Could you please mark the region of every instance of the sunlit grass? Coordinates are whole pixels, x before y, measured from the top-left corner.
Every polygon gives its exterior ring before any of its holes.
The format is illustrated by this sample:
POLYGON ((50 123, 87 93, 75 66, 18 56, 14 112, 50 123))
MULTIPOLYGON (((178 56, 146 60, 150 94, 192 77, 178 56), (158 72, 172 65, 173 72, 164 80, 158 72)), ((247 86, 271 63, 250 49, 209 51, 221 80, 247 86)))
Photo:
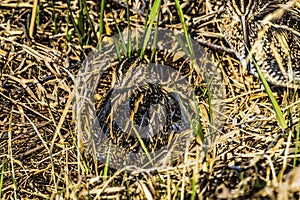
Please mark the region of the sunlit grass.
POLYGON ((151 33, 153 29, 153 24, 157 14, 160 8, 160 5, 161 1, 159 0, 155 0, 153 4, 153 6, 150 12, 149 17, 146 28, 145 35, 143 39, 143 41, 140 54, 140 58, 141 60, 143 56, 147 46, 148 42, 150 38, 151 33))
POLYGON ((105 4, 105 0, 101 0, 100 11, 99 27, 99 38, 98 42, 99 50, 101 50, 102 40, 102 36, 104 32, 104 12, 105 4))
MULTIPOLYGON (((99 44, 96 32, 93 24, 89 15, 89 10, 88 12, 87 4, 85 0, 80 0, 78 1, 79 7, 78 17, 74 16, 73 11, 71 7, 71 3, 70 0, 67 0, 68 15, 68 19, 69 17, 74 28, 78 38, 80 46, 82 47, 91 43, 93 39, 97 41, 95 42, 99 44)), ((66 33, 66 37, 69 42, 73 36, 74 38, 74 33, 72 30, 71 32, 67 31, 66 33)), ((68 30, 69 25, 67 23, 67 29, 65 30, 68 30)), ((103 30, 103 27, 100 31, 100 37, 101 35, 101 30, 103 30)))
MULTIPOLYGON (((265 89, 261 88, 259 81, 248 83, 243 74, 222 74, 229 80, 226 86, 228 98, 224 99, 226 111, 226 123, 224 129, 218 130, 221 139, 213 142, 213 150, 201 151, 207 129, 218 120, 213 103, 211 79, 204 86, 200 83, 195 85, 200 91, 198 96, 208 116, 203 117, 200 108, 192 126, 196 138, 182 157, 161 169, 128 171, 123 169, 116 170, 109 167, 115 155, 108 151, 106 162, 98 162, 96 154, 92 156, 86 152, 73 129, 74 121, 68 109, 68 115, 59 132, 60 138, 53 137, 66 107, 65 100, 70 98, 64 94, 74 88, 65 73, 54 74, 46 68, 53 67, 56 71, 75 62, 79 63, 85 59, 85 51, 95 50, 97 45, 101 51, 104 40, 118 33, 120 37, 114 41, 118 60, 123 63, 127 58, 138 57, 148 59, 149 41, 153 39, 150 62, 154 62, 161 16, 168 14, 176 16, 176 24, 167 24, 169 30, 175 28, 184 35, 176 38, 181 50, 193 60, 196 53, 189 34, 192 29, 186 23, 190 17, 185 11, 198 8, 188 8, 178 0, 168 2, 164 1, 145 1, 147 7, 141 15, 136 14, 129 1, 124 0, 122 5, 116 1, 71 1, 35 1, 17 2, 4 0, 1 4, 0 15, 4 14, 1 33, 0 64, 4 63, 0 71, 0 99, 8 102, 1 106, 0 123, 0 146, 2 153, 0 160, 0 199, 35 199, 93 199, 97 198, 118 199, 146 199, 215 199, 220 185, 225 192, 238 198, 242 198, 250 192, 265 199, 271 195, 276 199, 280 181, 290 181, 285 173, 299 167, 300 107, 297 90, 290 101, 289 96, 277 96, 277 88, 271 90, 263 75, 259 75, 265 89), (144 26, 144 35, 133 38, 122 34, 124 30, 123 22, 128 33, 144 26), (29 48, 46 56, 46 60, 36 59, 37 55, 25 53, 29 48), (31 32, 33 40, 29 42, 22 33, 31 32), (34 101, 27 94, 32 91, 37 97, 38 101, 34 101), (39 78, 50 75, 54 76, 41 83, 39 78), (48 144, 52 142, 52 149, 50 153, 44 143, 48 144), (2 10, 11 9, 9 17, 2 10), (139 16, 145 17, 143 21, 138 21, 139 16), (124 20, 118 25, 120 16, 124 20), (26 29, 20 29, 22 22, 26 29), (48 54, 54 57, 48 60, 48 54), (28 123, 27 117, 33 121, 28 123), (30 22, 30 17, 36 18, 30 22), (21 92, 11 92, 16 89, 21 92), (56 93, 58 87, 61 92, 56 93), (9 97, 3 98, 6 93, 9 97), (137 45, 142 42, 142 47, 137 45)), ((145 142, 136 131, 140 148, 154 166, 145 142)), ((231 67, 237 67, 234 55, 228 56, 223 56, 231 67)), ((142 1, 136 2, 137 9, 144 5, 142 1)), ((77 73, 76 66, 69 74, 77 73)), ((229 66, 218 66, 223 69, 229 66)), ((93 151, 98 147, 94 144, 93 151)))
POLYGON ((4 161, 2 164, 0 178, 0 200, 2 197, 2 192, 3 182, 4 172, 4 168, 6 163, 4 161))
POLYGON ((273 106, 274 110, 275 113, 279 124, 282 129, 284 130, 288 127, 286 123, 285 119, 282 113, 281 109, 278 104, 269 85, 264 76, 259 67, 253 59, 253 62, 256 67, 257 72, 262 83, 264 87, 266 92, 268 95, 273 106))
MULTIPOLYGON (((299 116, 296 128, 296 137, 295 142, 296 140, 295 144, 294 155, 293 163, 293 167, 296 167, 297 163, 298 160, 297 155, 299 151, 300 135, 300 118, 299 116)), ((300 103, 297 103, 298 114, 300 117, 300 103)), ((296 96, 295 94, 297 101, 298 99, 298 92, 296 92, 296 96)))

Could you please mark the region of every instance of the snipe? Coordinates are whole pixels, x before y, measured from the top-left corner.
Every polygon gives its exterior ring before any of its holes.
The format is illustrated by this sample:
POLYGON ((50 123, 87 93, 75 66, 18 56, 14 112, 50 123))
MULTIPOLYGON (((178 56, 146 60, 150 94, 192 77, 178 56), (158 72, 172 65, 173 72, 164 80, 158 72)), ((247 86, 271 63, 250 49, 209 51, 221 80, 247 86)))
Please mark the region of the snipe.
POLYGON ((267 81, 279 86, 300 87, 300 0, 294 0, 290 1, 282 0, 231 0, 226 2, 220 15, 221 19, 218 27, 223 34, 230 48, 234 50, 236 55, 249 72, 257 76, 256 67, 257 63, 267 81))

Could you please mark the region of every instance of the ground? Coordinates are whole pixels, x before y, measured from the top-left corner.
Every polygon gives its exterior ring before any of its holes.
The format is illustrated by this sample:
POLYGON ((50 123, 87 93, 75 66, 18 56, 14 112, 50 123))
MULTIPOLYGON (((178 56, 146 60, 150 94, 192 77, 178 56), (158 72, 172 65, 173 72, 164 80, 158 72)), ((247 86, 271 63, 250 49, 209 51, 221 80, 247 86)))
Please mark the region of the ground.
MULTIPOLYGON (((204 152, 203 141, 196 135, 188 150, 174 163, 167 167, 149 171, 137 169, 129 172, 125 169, 112 169, 80 149, 82 146, 76 130, 73 111, 74 85, 72 77, 77 74, 88 54, 96 50, 101 41, 108 41, 114 35, 128 28, 129 20, 132 29, 144 27, 148 19, 148 1, 129 1, 130 5, 128 11, 126 4, 114 0, 100 1, 20 1, 0 0, 0 156, 0 198, 5 199, 86 199, 90 198, 109 199, 253 199, 298 199, 300 190, 299 175, 299 154, 298 150, 299 134, 299 102, 297 90, 270 86, 276 101, 281 109, 287 129, 281 128, 273 105, 260 80, 248 74, 233 54, 205 47, 222 76, 222 85, 225 95, 218 101, 222 106, 221 113, 211 112, 211 116, 218 116, 221 122, 214 133, 214 139, 204 152)), ((208 14, 212 12, 209 1, 181 1, 183 13, 191 35, 202 33, 203 39, 210 43, 214 42, 226 47, 208 14), (204 20, 200 27, 192 27, 192 17, 204 20)), ((174 1, 163 1, 161 7, 160 21, 153 21, 161 27, 182 30, 182 25, 174 1)), ((207 108, 208 101, 204 97, 199 106, 207 108)))

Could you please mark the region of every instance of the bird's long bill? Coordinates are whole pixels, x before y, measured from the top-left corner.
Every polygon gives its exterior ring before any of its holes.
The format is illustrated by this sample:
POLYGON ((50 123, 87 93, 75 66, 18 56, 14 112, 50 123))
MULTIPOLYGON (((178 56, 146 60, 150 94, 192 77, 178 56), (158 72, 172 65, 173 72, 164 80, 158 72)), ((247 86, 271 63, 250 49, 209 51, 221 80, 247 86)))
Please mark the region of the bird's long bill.
POLYGON ((250 62, 251 62, 249 58, 248 59, 249 53, 251 49, 249 38, 249 32, 248 23, 244 15, 242 16, 241 17, 242 28, 243 36, 245 51, 245 57, 247 66, 247 70, 250 71, 250 62))

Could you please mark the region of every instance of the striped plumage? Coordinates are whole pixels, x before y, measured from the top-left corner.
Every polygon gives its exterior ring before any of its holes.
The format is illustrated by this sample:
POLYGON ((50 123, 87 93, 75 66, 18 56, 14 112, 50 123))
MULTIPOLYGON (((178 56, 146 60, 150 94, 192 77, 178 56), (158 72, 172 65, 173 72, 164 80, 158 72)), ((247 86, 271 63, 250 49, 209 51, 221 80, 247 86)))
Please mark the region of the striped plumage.
MULTIPOLYGON (((108 66, 104 71, 97 86, 96 93, 94 97, 96 102, 97 116, 95 121, 103 133, 102 137, 111 140, 113 144, 128 151, 137 152, 142 150, 141 138, 148 152, 153 152, 162 148, 168 145, 175 135, 185 130, 186 124, 182 116, 182 106, 179 99, 177 98, 178 94, 170 90, 168 83, 177 83, 175 79, 174 74, 179 77, 180 69, 182 74, 189 67, 188 62, 184 63, 185 57, 179 58, 174 62, 172 57, 176 55, 172 53, 167 55, 164 51, 157 50, 155 55, 158 65, 150 65, 148 62, 152 52, 146 49, 146 54, 141 60, 138 56, 133 56, 125 59, 117 65, 112 67, 108 66), (159 63, 169 61, 170 66, 174 67, 174 73, 163 69, 159 63), (152 70, 150 74, 150 66, 152 70), (158 79, 156 83, 154 79, 158 79)), ((175 86, 178 88, 179 84, 175 86)))
POLYGON ((300 28, 300 0, 289 1, 275 0, 270 1, 264 0, 231 0, 226 3, 220 16, 221 18, 219 26, 220 31, 224 34, 225 39, 229 45, 235 52, 237 56, 250 73, 257 75, 254 60, 260 68, 263 74, 268 81, 276 85, 292 87, 295 86, 300 87, 300 28))

